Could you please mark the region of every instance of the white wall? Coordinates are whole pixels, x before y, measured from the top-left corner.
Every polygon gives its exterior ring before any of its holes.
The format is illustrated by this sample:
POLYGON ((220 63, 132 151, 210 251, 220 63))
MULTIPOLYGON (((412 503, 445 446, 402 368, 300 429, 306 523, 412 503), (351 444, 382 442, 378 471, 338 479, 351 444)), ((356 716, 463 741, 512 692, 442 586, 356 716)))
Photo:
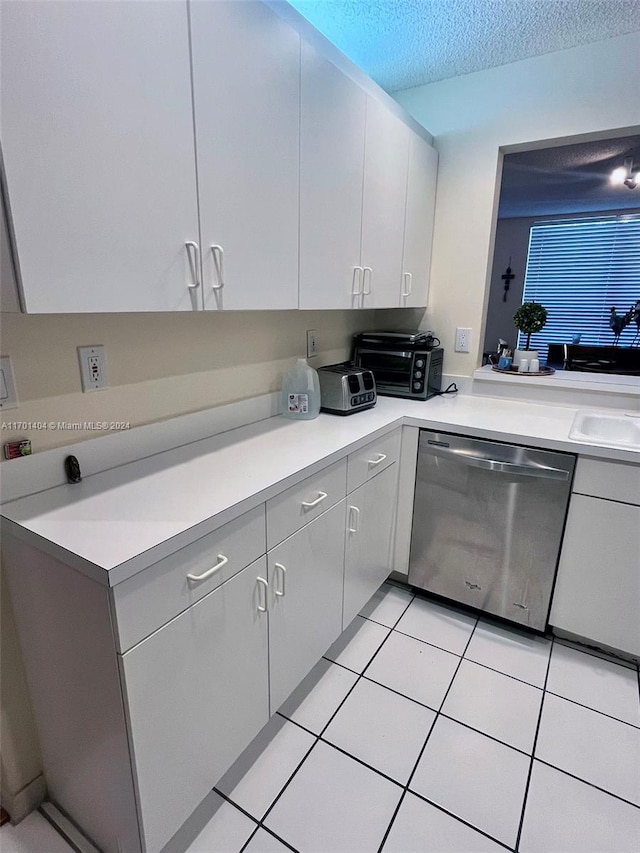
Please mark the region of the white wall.
POLYGON ((506 65, 396 93, 395 98, 432 132, 440 156, 428 322, 442 340, 446 355, 445 372, 469 376, 480 362, 483 340, 484 317, 492 253, 494 210, 498 193, 497 181, 501 165, 500 148, 606 131, 637 132, 640 121, 640 40, 635 33, 506 65), (455 326, 464 326, 473 328, 472 354, 453 353, 455 326))

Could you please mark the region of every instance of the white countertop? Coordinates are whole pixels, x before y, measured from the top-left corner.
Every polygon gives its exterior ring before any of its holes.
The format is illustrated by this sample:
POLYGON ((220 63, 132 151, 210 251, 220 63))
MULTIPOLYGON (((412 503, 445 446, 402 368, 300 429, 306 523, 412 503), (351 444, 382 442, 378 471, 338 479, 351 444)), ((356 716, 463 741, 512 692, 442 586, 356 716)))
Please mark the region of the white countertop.
POLYGON ((59 486, 6 504, 1 508, 4 522, 13 533, 102 582, 112 586, 216 528, 386 432, 402 424, 430 428, 616 460, 640 463, 640 451, 588 445, 567 439, 577 408, 459 394, 423 402, 382 397, 373 409, 346 417, 323 414, 313 421, 292 421, 279 416, 238 428, 87 477, 80 484, 59 486))

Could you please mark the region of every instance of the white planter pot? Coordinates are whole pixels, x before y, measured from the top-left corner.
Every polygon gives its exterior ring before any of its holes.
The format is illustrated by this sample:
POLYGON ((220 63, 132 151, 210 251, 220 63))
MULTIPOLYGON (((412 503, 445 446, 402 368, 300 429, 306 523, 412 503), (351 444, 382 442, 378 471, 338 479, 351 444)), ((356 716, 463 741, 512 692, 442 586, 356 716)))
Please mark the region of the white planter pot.
POLYGON ((538 351, 532 350, 525 350, 515 349, 513 356, 513 367, 519 367, 520 361, 523 359, 528 359, 530 363, 532 359, 539 359, 538 351))

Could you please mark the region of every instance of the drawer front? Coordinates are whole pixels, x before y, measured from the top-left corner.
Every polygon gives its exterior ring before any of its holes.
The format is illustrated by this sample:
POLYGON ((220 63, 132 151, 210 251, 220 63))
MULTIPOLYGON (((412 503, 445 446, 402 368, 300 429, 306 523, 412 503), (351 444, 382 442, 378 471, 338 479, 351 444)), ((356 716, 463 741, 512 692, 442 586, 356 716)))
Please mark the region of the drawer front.
POLYGON ((398 429, 372 442, 361 449, 349 455, 348 464, 347 493, 350 493, 372 477, 392 464, 399 459, 401 443, 401 429, 398 429))
POLYGON ((347 461, 344 459, 285 491, 267 502, 266 507, 267 529, 267 548, 272 548, 306 524, 324 512, 346 495, 346 481, 347 461))
POLYGON ((247 566, 266 552, 265 516, 264 503, 247 513, 114 587, 112 592, 114 605, 119 651, 124 652, 247 566))
POLYGON ((598 460, 579 457, 577 463, 573 487, 574 492, 585 495, 615 500, 640 506, 640 464, 598 460))

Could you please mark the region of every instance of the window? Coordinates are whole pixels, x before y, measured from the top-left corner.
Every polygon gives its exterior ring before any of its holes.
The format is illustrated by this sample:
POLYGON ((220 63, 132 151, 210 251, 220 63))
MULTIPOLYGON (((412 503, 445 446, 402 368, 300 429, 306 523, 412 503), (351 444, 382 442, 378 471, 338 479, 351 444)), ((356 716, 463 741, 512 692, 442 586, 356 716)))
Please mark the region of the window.
MULTIPOLYGON (((618 313, 625 313, 640 297, 640 215, 621 215, 607 217, 557 220, 537 223, 531 227, 524 287, 523 301, 535 301, 547 307, 548 319, 544 329, 531 337, 531 347, 538 350, 544 359, 549 343, 570 343, 575 335, 580 335, 580 343, 588 345, 613 345, 614 337, 609 324, 611 307, 615 306, 618 313)), ((640 345, 640 334, 637 326, 631 323, 620 336, 619 346, 640 345)), ((518 334, 518 347, 526 346, 526 335, 518 334)))

